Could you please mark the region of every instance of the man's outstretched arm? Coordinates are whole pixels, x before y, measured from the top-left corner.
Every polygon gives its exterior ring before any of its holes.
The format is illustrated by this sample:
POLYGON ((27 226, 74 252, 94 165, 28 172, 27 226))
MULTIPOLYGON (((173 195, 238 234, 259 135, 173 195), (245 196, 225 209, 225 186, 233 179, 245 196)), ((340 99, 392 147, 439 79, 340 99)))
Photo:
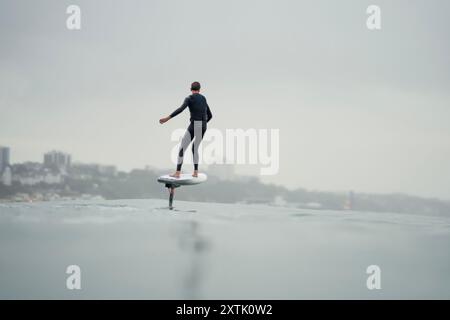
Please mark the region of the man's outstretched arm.
POLYGON ((176 116, 186 109, 187 106, 188 108, 189 102, 189 98, 186 98, 181 106, 178 108, 168 116, 161 119, 158 121, 162 124, 166 122, 172 118, 176 116))

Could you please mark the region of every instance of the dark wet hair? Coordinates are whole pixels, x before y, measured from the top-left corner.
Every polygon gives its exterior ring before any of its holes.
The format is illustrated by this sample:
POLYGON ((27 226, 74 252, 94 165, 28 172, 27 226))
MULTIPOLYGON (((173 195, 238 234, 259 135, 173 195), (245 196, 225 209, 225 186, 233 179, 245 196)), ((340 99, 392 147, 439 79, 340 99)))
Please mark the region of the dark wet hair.
POLYGON ((198 82, 193 82, 191 85, 191 90, 194 91, 199 91, 201 87, 200 83, 198 82))

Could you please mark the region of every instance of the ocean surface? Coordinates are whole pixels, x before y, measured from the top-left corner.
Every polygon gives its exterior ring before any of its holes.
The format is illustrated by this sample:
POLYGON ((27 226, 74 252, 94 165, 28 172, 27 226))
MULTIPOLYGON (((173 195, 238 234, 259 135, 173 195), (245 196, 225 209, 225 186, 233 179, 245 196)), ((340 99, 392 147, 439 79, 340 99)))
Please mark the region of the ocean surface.
POLYGON ((314 210, 258 205, 204 203, 175 201, 176 210, 167 210, 167 200, 150 199, 146 200, 116 200, 22 203, 0 203, 0 299, 7 299, 293 299, 400 299, 423 298, 450 299, 450 216, 428 216, 407 214, 314 210), (69 290, 66 286, 66 270, 69 265, 78 265, 81 270, 81 290, 69 290), (377 265, 380 269, 381 289, 369 290, 365 284, 369 275, 366 271, 369 265, 377 265))

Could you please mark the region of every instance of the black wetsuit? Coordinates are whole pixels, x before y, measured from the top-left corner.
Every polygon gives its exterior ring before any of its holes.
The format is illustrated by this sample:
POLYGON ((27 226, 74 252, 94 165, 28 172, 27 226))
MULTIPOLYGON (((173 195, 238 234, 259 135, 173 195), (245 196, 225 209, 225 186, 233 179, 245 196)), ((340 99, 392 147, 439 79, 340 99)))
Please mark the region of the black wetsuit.
POLYGON ((212 119, 212 114, 204 96, 198 93, 194 93, 186 98, 180 107, 170 114, 171 119, 189 107, 190 113, 190 123, 180 145, 177 167, 177 171, 180 171, 183 163, 184 152, 193 140, 192 150, 194 159, 194 170, 198 170, 198 148, 207 129, 207 123, 212 119))

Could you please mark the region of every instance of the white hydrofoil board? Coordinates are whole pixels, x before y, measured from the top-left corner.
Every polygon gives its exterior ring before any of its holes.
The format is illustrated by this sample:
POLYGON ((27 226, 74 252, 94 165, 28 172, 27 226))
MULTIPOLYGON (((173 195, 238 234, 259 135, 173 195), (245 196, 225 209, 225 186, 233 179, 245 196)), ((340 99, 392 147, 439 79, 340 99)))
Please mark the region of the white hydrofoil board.
POLYGON ((207 179, 207 175, 203 173, 198 173, 198 177, 193 177, 192 174, 182 174, 181 173, 180 178, 171 177, 170 175, 166 175, 160 176, 158 179, 157 178, 158 182, 168 184, 180 186, 185 185, 194 185, 199 184, 206 181, 207 179))

